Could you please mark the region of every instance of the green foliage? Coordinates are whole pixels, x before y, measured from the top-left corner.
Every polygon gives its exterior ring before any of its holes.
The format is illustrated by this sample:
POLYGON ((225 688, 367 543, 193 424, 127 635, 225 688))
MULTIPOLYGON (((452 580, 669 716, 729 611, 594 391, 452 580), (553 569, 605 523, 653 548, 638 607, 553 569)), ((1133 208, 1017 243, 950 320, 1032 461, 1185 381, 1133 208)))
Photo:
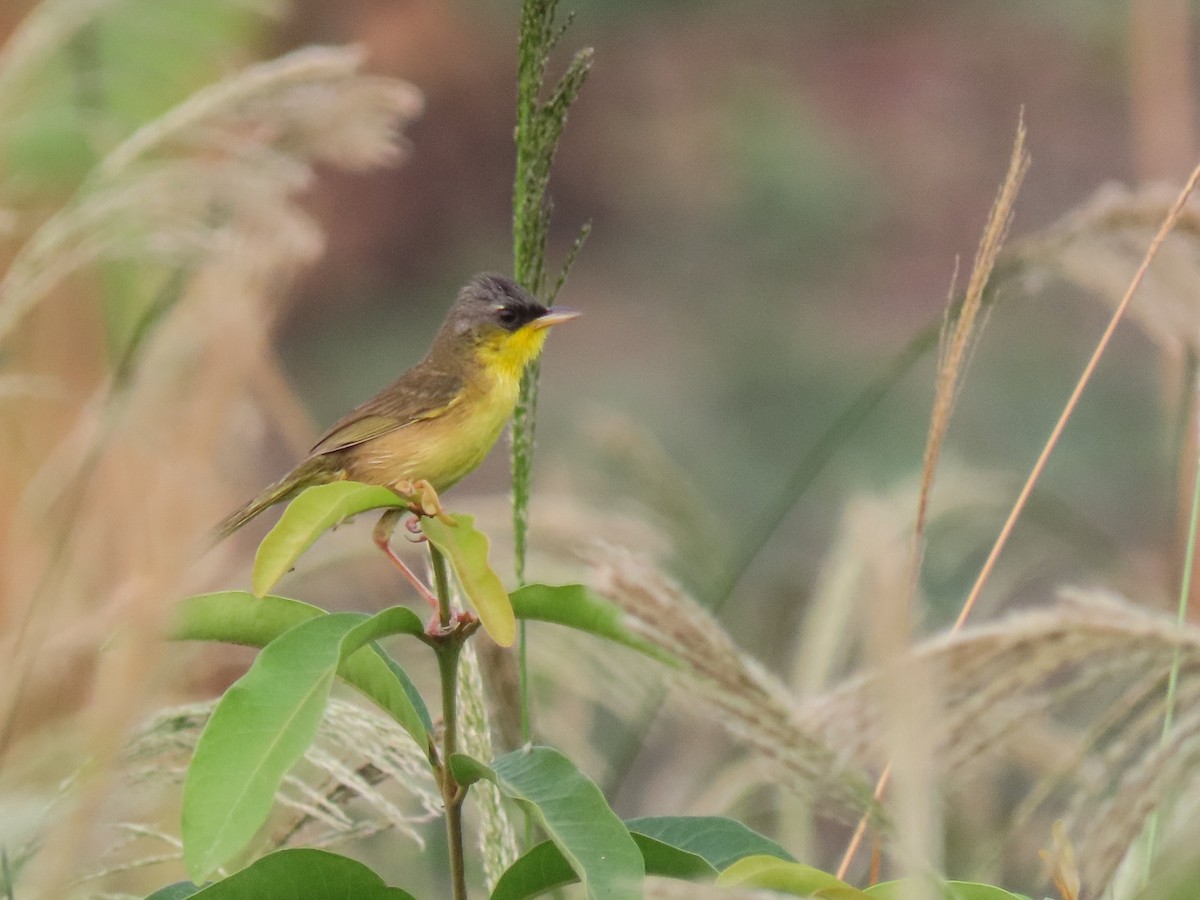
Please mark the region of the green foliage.
POLYGON ((616 900, 641 898, 644 867, 641 854, 625 826, 612 811, 599 788, 562 754, 549 747, 534 746, 521 749, 497 759, 490 767, 460 753, 451 758, 451 768, 459 783, 468 785, 483 778, 495 784, 503 795, 516 801, 546 833, 568 862, 590 898, 616 900))
POLYGON ((386 886, 380 877, 368 867, 352 859, 325 851, 313 849, 290 849, 268 854, 245 869, 217 883, 201 887, 184 882, 164 888, 151 895, 146 900, 181 900, 192 897, 208 900, 346 900, 414 900, 413 895, 399 888, 386 886))
MULTIPOLYGON (((985 884, 959 881, 950 881, 940 886, 942 890, 941 897, 945 900, 1031 900, 1024 895, 1016 894, 995 886, 985 884)), ((875 900, 903 900, 903 887, 911 882, 905 881, 892 881, 878 884, 866 889, 864 893, 875 900)))
MULTIPOLYGON (((646 874, 688 881, 713 881, 721 870, 744 856, 767 853, 789 861, 791 857, 781 846, 733 820, 720 817, 656 817, 631 820, 625 823, 642 854, 646 874)), ((534 847, 513 864, 501 878, 491 896, 491 900, 525 900, 577 881, 573 869, 553 842, 547 841, 534 847)))
MULTIPOLYGON (((227 591, 194 596, 183 601, 178 611, 173 636, 175 640, 208 640, 263 647, 296 625, 327 613, 318 607, 287 598, 275 596, 257 598, 245 591, 227 591)), ((433 727, 424 702, 409 678, 397 664, 377 647, 372 646, 339 661, 337 674, 369 698, 408 732, 420 746, 425 747, 433 727)))
POLYGON ((320 535, 348 517, 371 509, 406 507, 406 502, 390 489, 349 481, 340 481, 307 488, 289 504, 276 524, 261 542, 256 554, 252 576, 252 591, 259 597, 266 595, 294 565, 296 561, 320 535))
POLYGON ((249 671, 227 690, 202 733, 185 781, 182 820, 186 865, 194 881, 201 881, 240 852, 267 819, 283 776, 299 760, 315 736, 340 662, 376 638, 395 633, 422 634, 422 624, 410 610, 395 606, 374 617, 346 612, 317 617, 290 629, 264 648, 249 671))
MULTIPOLYGON (((732 886, 763 888, 829 900, 895 896, 895 883, 859 890, 818 869, 795 862, 783 847, 732 820, 712 817, 659 817, 620 822, 595 784, 561 753, 548 747, 530 747, 485 764, 447 748, 448 771, 430 746, 430 714, 404 671, 372 642, 390 634, 415 635, 438 652, 441 669, 453 672, 466 631, 426 631, 415 612, 396 606, 375 615, 334 613, 286 598, 229 591, 188 598, 181 607, 174 635, 181 639, 224 640, 265 647, 249 671, 225 694, 201 736, 184 787, 185 861, 198 882, 242 851, 269 816, 280 781, 313 740, 335 675, 341 675, 394 716, 430 755, 431 764, 457 804, 472 783, 485 778, 521 807, 551 838, 516 861, 498 882, 492 900, 531 898, 579 880, 590 897, 637 898, 644 874, 732 886)), ((511 595, 515 617, 557 623, 638 651, 671 665, 674 660, 625 627, 622 610, 580 585, 529 585, 511 595)), ((293 895, 261 893, 260 883, 283 887, 308 861, 276 853, 201 893, 224 897, 293 895)), ((467 517, 455 517, 456 527, 436 520, 432 530, 448 556, 461 555, 469 566, 486 566, 486 542, 467 517)), ((954 882, 944 886, 950 900, 1021 900, 1020 896, 988 885, 954 882)), ((361 896, 405 897, 373 877, 361 890, 392 891, 361 896)), ((173 885, 156 897, 193 896, 194 885, 173 885)), ((312 857, 322 867, 360 864, 312 857)), ((444 703, 454 703, 454 691, 444 687, 444 703)))
POLYGON ((483 627, 497 644, 504 647, 511 647, 516 637, 516 624, 512 605, 507 592, 489 562, 489 539, 474 527, 474 517, 454 513, 451 525, 436 517, 422 517, 421 530, 428 539, 448 560, 466 596, 477 612, 483 627))
POLYGON ((679 850, 697 855, 717 871, 724 870, 741 858, 751 855, 767 855, 791 862, 793 858, 783 847, 735 820, 716 816, 687 817, 683 816, 640 817, 626 822, 631 832, 679 850))
MULTIPOLYGON (((746 856, 726 868, 717 879, 717 885, 759 888, 800 897, 819 897, 825 900, 899 900, 906 895, 903 891, 914 884, 911 880, 895 881, 878 884, 864 890, 860 890, 821 870, 795 862, 784 861, 768 855, 746 856)), ((1030 900, 1028 898, 991 885, 957 881, 945 883, 934 888, 944 900, 1030 900)), ((929 882, 920 882, 923 895, 928 895, 929 882)))
POLYGON ((722 886, 734 886, 765 889, 801 897, 819 896, 828 900, 855 900, 865 898, 866 894, 826 872, 797 862, 786 861, 770 855, 755 855, 742 858, 722 871, 716 883, 722 886))
POLYGON ((510 596, 516 617, 523 620, 537 620, 561 625, 602 638, 638 651, 667 665, 677 665, 676 661, 663 650, 633 633, 624 623, 624 614, 619 607, 582 585, 557 585, 531 584, 519 589, 510 596))

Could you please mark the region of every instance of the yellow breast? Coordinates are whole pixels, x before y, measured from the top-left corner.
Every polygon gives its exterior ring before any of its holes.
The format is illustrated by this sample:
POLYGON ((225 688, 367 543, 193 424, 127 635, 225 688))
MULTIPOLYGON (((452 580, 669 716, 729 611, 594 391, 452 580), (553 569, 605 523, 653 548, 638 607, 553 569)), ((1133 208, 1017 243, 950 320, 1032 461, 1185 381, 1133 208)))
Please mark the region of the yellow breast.
POLYGON ((343 466, 349 479, 393 487, 402 481, 426 480, 439 492, 446 490, 475 469, 489 453, 512 415, 518 396, 523 366, 518 369, 500 361, 506 354, 479 360, 484 364, 475 367, 459 397, 441 415, 415 422, 358 445, 343 466))

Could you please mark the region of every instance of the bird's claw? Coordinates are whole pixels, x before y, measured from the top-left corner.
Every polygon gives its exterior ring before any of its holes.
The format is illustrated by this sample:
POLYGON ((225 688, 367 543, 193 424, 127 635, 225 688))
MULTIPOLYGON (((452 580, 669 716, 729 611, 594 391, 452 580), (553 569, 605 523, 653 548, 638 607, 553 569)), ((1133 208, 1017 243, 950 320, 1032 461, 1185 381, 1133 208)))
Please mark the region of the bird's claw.
POLYGON ((463 610, 457 610, 452 613, 450 621, 443 625, 436 611, 427 624, 425 632, 427 636, 434 638, 444 638, 457 633, 465 637, 474 632, 480 625, 478 617, 469 611, 463 610))
POLYGON ((408 539, 412 542, 417 543, 423 542, 427 540, 420 527, 420 516, 415 514, 404 520, 404 525, 405 529, 410 535, 408 539))

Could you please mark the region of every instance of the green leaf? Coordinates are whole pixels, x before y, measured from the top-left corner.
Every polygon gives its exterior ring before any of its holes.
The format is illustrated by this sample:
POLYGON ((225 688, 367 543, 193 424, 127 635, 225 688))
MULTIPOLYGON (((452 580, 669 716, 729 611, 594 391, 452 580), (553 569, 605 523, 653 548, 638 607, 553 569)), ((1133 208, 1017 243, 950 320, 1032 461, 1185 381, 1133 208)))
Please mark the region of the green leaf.
POLYGON ((482 626, 497 644, 504 647, 512 646, 516 636, 516 627, 513 609, 508 593, 488 561, 489 543, 487 536, 475 528, 473 516, 454 513, 451 517, 454 523, 450 525, 435 517, 421 517, 421 529, 428 539, 449 561, 467 598, 478 613, 482 626))
POLYGON ((181 900, 186 897, 194 897, 200 900, 348 900, 415 900, 412 894, 400 888, 388 887, 376 873, 361 863, 347 857, 316 849, 287 849, 275 852, 261 858, 248 867, 219 882, 200 888, 182 883, 155 893, 148 900, 181 900), (167 894, 163 891, 189 886, 194 893, 167 894))
MULTIPOLYGON (((628 820, 625 824, 642 854, 646 874, 685 880, 711 882, 720 870, 742 857, 755 854, 768 854, 787 860, 793 859, 781 846, 734 820, 721 817, 650 817, 628 820)), ((509 867, 498 881, 490 900, 527 900, 576 881, 575 873, 554 843, 547 841, 532 848, 509 867)))
POLYGON ((328 613, 323 609, 308 603, 274 595, 258 598, 246 591, 232 590, 195 595, 180 601, 171 635, 174 640, 219 641, 261 647, 296 625, 328 613))
MULTIPOLYGON (((1016 894, 992 885, 959 881, 945 882, 942 897, 946 900, 1030 900, 1023 895, 1016 894)), ((907 880, 896 880, 875 885, 865 890, 865 894, 874 900, 903 900, 903 886, 910 882, 907 880)), ((926 882, 921 882, 927 893, 930 885, 926 882)))
POLYGON ((677 666, 679 662, 664 650, 630 631, 624 624, 625 614, 617 605, 598 595, 583 585, 557 585, 530 584, 515 591, 510 598, 518 619, 543 621, 561 625, 598 636, 638 651, 668 665, 677 666))
POLYGON ((190 877, 198 883, 237 854, 266 822, 283 776, 299 760, 315 736, 340 662, 376 638, 392 633, 424 633, 419 618, 409 610, 395 606, 371 618, 359 613, 332 613, 298 624, 264 647, 247 673, 226 691, 202 733, 185 780, 183 803, 184 858, 190 877))
POLYGON ((183 798, 182 829, 187 869, 193 882, 201 882, 243 848, 265 822, 283 775, 298 761, 315 736, 333 680, 340 639, 362 621, 359 615, 342 613, 323 616, 298 625, 267 645, 246 674, 227 690, 203 730, 186 776, 183 798))
POLYGON ((696 855, 717 871, 724 870, 741 858, 753 855, 767 855, 794 862, 794 858, 782 846, 735 820, 716 816, 689 817, 685 816, 668 816, 664 817, 647 817, 628 820, 626 824, 631 833, 651 839, 681 851, 696 855))
POLYGON ((715 882, 719 886, 732 886, 762 888, 801 897, 818 897, 830 900, 856 900, 867 898, 866 894, 826 872, 797 862, 785 861, 769 855, 756 855, 742 858, 722 871, 715 882))
MULTIPOLYGON (((552 841, 547 840, 533 847, 521 856, 502 874, 490 896, 490 900, 528 900, 578 881, 575 871, 562 852, 552 841)), ((646 874, 655 874, 648 869, 646 874)))
POLYGON ((259 597, 265 596, 293 566, 297 560, 320 535, 348 517, 372 509, 388 507, 406 507, 405 501, 394 492, 386 488, 349 481, 339 481, 307 488, 290 503, 279 520, 259 545, 255 558, 251 580, 252 592, 259 597))
MULTIPOLYGON (((579 879, 559 848, 551 841, 545 841, 524 854, 503 873, 491 895, 491 900, 529 900, 559 888, 576 883, 579 879)), ((642 835, 630 832, 632 837, 642 855, 646 874, 673 878, 679 880, 712 882, 718 871, 699 856, 642 835)))
POLYGON ((556 749, 535 746, 524 748, 499 758, 489 767, 462 754, 455 754, 450 761, 455 778, 465 785, 484 778, 496 784, 502 794, 516 801, 546 833, 557 847, 585 888, 587 897, 606 900, 637 900, 641 897, 644 866, 640 851, 624 825, 612 811, 598 787, 556 749))
MULTIPOLYGON (((258 647, 264 646, 295 625, 327 613, 318 607, 295 600, 271 595, 259 599, 245 591, 227 591, 193 596, 180 603, 172 636, 176 640, 197 640, 220 641, 258 647)), ((344 658, 338 668, 338 675, 378 705, 402 726, 423 749, 428 745, 428 733, 433 731, 431 718, 423 700, 409 678, 393 660, 375 646, 344 658)))
POLYGON ((711 882, 717 874, 717 870, 699 855, 647 836, 630 832, 641 853, 647 874, 672 878, 678 880, 711 882))

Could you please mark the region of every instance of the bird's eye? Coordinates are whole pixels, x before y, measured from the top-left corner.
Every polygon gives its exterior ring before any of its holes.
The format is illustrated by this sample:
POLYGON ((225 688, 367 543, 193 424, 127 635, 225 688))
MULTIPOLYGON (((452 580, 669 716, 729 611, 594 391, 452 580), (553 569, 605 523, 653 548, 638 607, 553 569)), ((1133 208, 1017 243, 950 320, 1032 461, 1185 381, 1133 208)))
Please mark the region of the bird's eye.
POLYGON ((509 307, 500 307, 497 311, 497 318, 502 324, 511 325, 517 321, 518 315, 516 311, 509 307))

